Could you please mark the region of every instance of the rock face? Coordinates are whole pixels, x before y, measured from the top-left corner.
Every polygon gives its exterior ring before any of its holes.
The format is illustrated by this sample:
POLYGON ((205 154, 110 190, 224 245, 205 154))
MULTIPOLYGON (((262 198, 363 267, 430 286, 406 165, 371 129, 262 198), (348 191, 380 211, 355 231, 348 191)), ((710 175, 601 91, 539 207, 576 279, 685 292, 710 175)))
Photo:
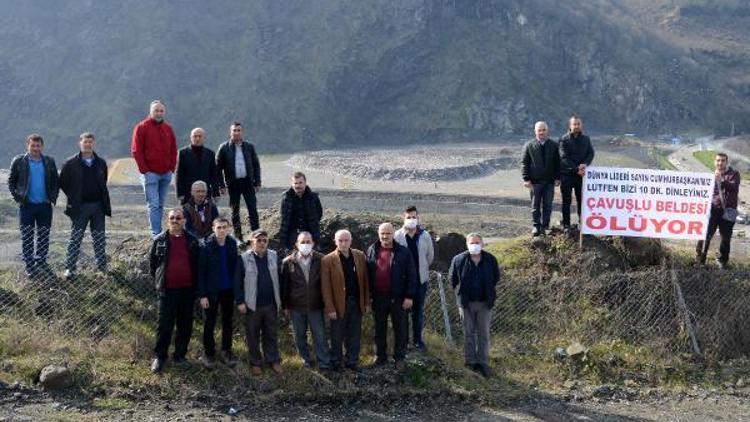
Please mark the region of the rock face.
POLYGON ((73 375, 67 367, 54 365, 48 365, 41 370, 39 378, 39 382, 45 390, 57 390, 69 387, 73 384, 73 375))

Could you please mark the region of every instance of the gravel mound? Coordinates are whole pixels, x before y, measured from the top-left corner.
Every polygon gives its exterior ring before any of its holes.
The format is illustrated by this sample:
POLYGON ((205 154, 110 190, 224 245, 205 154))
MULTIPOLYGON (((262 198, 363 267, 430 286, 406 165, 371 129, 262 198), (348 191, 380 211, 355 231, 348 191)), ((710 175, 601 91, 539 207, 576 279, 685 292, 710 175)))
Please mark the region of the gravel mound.
POLYGON ((320 171, 365 179, 393 181, 420 181, 437 182, 456 181, 486 176, 500 170, 518 167, 518 160, 514 151, 506 147, 417 147, 405 149, 389 149, 342 151, 319 151, 310 153, 293 155, 287 162, 291 167, 309 170, 320 171))

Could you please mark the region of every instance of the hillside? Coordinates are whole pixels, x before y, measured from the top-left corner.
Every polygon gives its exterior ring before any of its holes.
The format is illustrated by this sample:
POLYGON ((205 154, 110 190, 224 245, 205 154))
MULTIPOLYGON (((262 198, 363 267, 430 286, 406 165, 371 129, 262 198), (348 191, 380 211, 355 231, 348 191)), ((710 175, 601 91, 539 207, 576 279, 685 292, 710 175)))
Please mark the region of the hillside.
POLYGON ((408 142, 491 138, 528 133, 533 121, 543 118, 553 123, 553 133, 562 132, 564 119, 571 111, 584 115, 589 131, 654 133, 695 129, 727 133, 732 121, 739 133, 750 125, 747 110, 750 82, 743 72, 750 58, 746 42, 750 18, 747 7, 736 1, 706 2, 695 0, 624 1, 600 0, 582 3, 571 0, 419 0, 359 2, 336 0, 275 2, 270 0, 238 1, 115 2, 33 0, 0 3, 0 89, 4 93, 0 111, 5 127, 3 161, 20 149, 25 135, 35 130, 45 135, 52 155, 68 156, 79 132, 90 129, 99 135, 101 151, 110 156, 128 155, 130 130, 154 97, 165 99, 169 117, 183 143, 192 126, 207 128, 209 145, 215 146, 225 137, 229 121, 243 120, 261 152, 269 152, 408 142))

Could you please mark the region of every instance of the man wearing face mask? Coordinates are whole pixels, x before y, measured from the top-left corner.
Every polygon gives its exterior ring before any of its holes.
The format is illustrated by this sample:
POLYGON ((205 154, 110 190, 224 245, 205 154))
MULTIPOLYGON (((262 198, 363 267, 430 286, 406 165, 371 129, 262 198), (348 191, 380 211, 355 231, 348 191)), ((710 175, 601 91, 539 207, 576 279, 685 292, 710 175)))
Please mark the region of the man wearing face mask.
POLYGON ((325 329, 323 313, 323 300, 321 288, 321 263, 323 255, 313 250, 314 245, 312 233, 303 231, 297 236, 296 251, 288 256, 282 261, 281 276, 281 293, 282 309, 286 315, 291 315, 293 333, 297 349, 304 362, 304 366, 308 368, 314 367, 307 341, 307 328, 310 327, 318 368, 325 370, 330 368, 329 352, 325 337, 325 329))
MULTIPOLYGON (((429 283, 429 268, 434 258, 434 252, 433 241, 430 233, 422 228, 419 223, 419 215, 416 207, 412 205, 406 208, 404 215, 404 226, 394 233, 394 240, 409 250, 414 261, 418 277, 418 284, 411 312, 411 318, 413 337, 413 347, 423 352, 426 348, 422 338, 424 318, 424 303, 429 283)), ((407 315, 406 323, 408 338, 409 319, 407 315)))
POLYGON ((496 298, 495 287, 500 279, 500 268, 496 259, 493 255, 483 250, 484 243, 482 237, 477 233, 471 233, 466 237, 467 251, 454 256, 450 266, 448 276, 454 289, 457 293, 459 310, 463 317, 464 333, 464 348, 465 366, 480 373, 485 377, 491 377, 488 356, 490 333, 491 311, 496 298))

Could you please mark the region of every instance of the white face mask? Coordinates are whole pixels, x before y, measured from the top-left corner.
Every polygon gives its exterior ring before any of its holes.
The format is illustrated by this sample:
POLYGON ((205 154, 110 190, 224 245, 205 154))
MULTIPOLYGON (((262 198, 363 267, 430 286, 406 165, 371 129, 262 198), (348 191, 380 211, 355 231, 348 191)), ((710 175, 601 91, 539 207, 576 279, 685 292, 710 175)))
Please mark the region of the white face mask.
POLYGON ((480 253, 482 249, 482 245, 480 244, 468 244, 467 247, 468 250, 471 255, 475 255, 480 254, 480 253))
POLYGON ((312 244, 299 244, 298 247, 299 252, 304 256, 308 256, 312 252, 313 246, 312 244))
POLYGON ((408 229, 414 229, 417 227, 418 223, 418 219, 416 218, 408 218, 404 220, 404 227, 408 229))

